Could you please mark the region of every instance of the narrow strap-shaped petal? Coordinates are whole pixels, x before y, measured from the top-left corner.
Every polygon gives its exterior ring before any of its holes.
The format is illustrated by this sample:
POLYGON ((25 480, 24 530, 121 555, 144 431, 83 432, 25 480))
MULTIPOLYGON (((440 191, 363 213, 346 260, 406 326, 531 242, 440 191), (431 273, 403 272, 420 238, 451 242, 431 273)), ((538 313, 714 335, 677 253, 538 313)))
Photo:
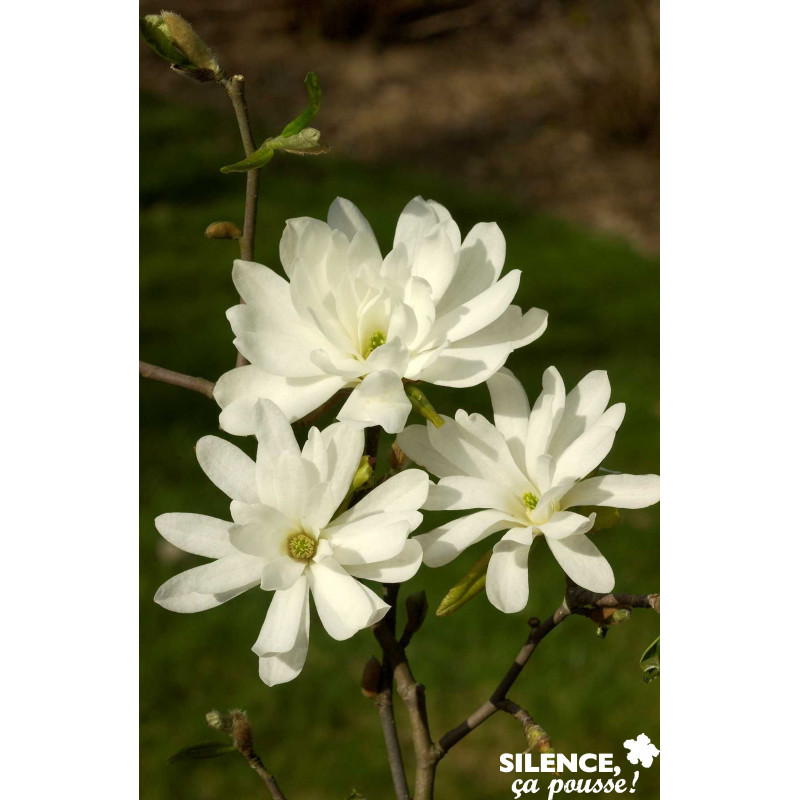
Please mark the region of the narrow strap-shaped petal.
POLYGON ((494 413, 494 423, 506 440, 510 451, 520 469, 525 471, 525 448, 530 408, 525 390, 521 383, 509 369, 503 367, 487 381, 494 413))
POLYGON ((203 515, 187 513, 167 513, 155 518, 155 526, 164 539, 186 552, 210 558, 219 558, 234 553, 236 549, 230 544, 229 532, 233 523, 203 515))
POLYGON ((345 569, 352 575, 357 578, 376 581, 383 583, 400 583, 410 579, 416 574, 422 562, 422 549, 420 545, 414 538, 405 542, 402 550, 393 558, 371 564, 345 565, 345 569))
POLYGON ((260 656, 289 652, 295 646, 304 618, 308 596, 308 582, 305 576, 301 576, 288 588, 275 592, 257 640, 251 649, 260 656))
POLYGON ((614 577, 612 568, 603 555, 594 544, 585 534, 580 533, 563 539, 547 538, 547 543, 554 556, 564 571, 574 582, 588 590, 596 592, 610 592, 614 585, 614 577))
POLYGON ((533 541, 532 528, 510 529, 493 548, 487 571, 486 582, 487 597, 493 606, 506 613, 513 613, 521 610, 527 605, 529 592, 528 567, 528 555, 533 541))
POLYGON ((414 537, 423 549, 423 562, 430 567, 439 567, 451 562, 467 548, 498 531, 519 525, 505 513, 497 510, 484 510, 458 518, 427 533, 414 537))
POLYGON ((256 466, 252 459, 230 442, 215 436, 204 436, 196 444, 196 453, 199 464, 211 481, 230 498, 249 503, 257 503, 259 498, 256 486, 256 466))
POLYGON ((562 499, 562 507, 589 505, 631 509, 643 508, 658 503, 660 495, 660 479, 658 475, 605 475, 580 481, 562 499))

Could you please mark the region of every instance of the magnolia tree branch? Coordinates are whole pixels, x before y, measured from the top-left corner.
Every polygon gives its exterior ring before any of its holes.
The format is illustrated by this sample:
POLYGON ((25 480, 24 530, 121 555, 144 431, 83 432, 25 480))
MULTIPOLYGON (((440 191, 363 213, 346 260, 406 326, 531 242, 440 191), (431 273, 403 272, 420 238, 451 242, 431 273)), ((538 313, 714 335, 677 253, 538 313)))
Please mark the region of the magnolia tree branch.
POLYGON ((660 595, 598 594, 582 589, 568 579, 566 595, 560 606, 543 622, 533 618, 529 621, 530 631, 524 645, 488 700, 458 725, 447 732, 441 737, 435 748, 437 760, 441 759, 452 747, 499 710, 509 710, 507 694, 542 640, 571 614, 580 614, 585 608, 651 608, 660 613, 660 595))
POLYGON ((142 377, 188 389, 200 393, 213 400, 214 383, 203 378, 190 376, 140 361, 139 366, 139 372, 142 377))
MULTIPOLYGON (((244 218, 240 240, 240 255, 243 261, 254 261, 254 246, 258 201, 258 193, 260 169, 252 169, 247 172, 244 218)), ((251 129, 244 91, 244 77, 238 74, 224 81, 224 87, 234 109, 246 158, 251 156, 256 149, 255 141, 251 129)), ((241 353, 237 353, 236 366, 242 366, 249 363, 241 353)))

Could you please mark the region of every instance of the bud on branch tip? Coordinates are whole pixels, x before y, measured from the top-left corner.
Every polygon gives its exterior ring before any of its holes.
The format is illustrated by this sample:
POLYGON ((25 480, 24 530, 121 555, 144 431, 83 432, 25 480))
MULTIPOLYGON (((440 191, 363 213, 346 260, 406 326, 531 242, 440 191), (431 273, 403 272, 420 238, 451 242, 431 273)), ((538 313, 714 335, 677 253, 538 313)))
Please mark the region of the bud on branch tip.
POLYGON ((417 386, 410 384, 405 384, 405 392, 413 407, 422 417, 431 422, 438 428, 442 427, 444 421, 438 414, 426 396, 417 386))

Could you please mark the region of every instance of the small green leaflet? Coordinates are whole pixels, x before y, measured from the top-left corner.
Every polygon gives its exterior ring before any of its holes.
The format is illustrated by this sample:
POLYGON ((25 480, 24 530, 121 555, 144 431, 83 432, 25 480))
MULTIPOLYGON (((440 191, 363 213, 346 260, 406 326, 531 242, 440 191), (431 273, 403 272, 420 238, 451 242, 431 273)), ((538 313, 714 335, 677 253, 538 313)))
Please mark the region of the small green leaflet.
POLYGON ((643 671, 643 678, 645 682, 649 682, 659 677, 660 673, 660 636, 649 645, 640 658, 640 666, 643 671))
POLYGON ((492 551, 490 550, 471 566, 466 574, 444 597, 436 611, 436 616, 449 616, 464 605, 475 596, 485 590, 486 575, 492 551))
POLYGON ((173 755, 168 760, 169 764, 186 761, 210 759, 233 752, 236 752, 237 748, 231 743, 219 742, 207 742, 184 748, 173 755))
POLYGON ((319 110, 321 102, 321 90, 317 75, 310 71, 305 78, 305 84, 308 96, 308 104, 304 111, 284 128, 280 135, 283 137, 287 137, 297 133, 306 128, 309 122, 315 117, 319 110))
POLYGON ((308 97, 308 104, 302 113, 288 124, 279 136, 265 140, 257 150, 249 157, 233 164, 221 168, 222 173, 243 172, 264 167, 273 157, 275 150, 281 150, 298 155, 316 155, 329 152, 329 147, 320 141, 320 131, 306 126, 316 115, 321 105, 321 91, 316 73, 310 72, 306 75, 305 81, 308 97))

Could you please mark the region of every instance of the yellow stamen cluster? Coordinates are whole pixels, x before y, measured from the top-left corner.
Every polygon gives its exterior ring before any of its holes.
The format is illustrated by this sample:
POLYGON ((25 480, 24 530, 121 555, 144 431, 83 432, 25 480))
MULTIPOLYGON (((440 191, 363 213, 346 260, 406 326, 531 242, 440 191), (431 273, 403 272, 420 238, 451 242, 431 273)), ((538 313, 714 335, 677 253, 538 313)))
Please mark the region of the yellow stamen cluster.
POLYGON ((370 338, 364 356, 368 356, 374 350, 386 343, 386 334, 381 331, 375 331, 370 338))
POLYGON ((316 554, 317 546, 316 540, 312 537, 305 533, 295 533, 288 538, 287 544, 289 555, 294 559, 300 561, 305 561, 310 559, 316 554))
POLYGON ((527 492, 523 495, 522 499, 526 507, 531 510, 535 509, 537 505, 539 500, 532 492, 527 492))

